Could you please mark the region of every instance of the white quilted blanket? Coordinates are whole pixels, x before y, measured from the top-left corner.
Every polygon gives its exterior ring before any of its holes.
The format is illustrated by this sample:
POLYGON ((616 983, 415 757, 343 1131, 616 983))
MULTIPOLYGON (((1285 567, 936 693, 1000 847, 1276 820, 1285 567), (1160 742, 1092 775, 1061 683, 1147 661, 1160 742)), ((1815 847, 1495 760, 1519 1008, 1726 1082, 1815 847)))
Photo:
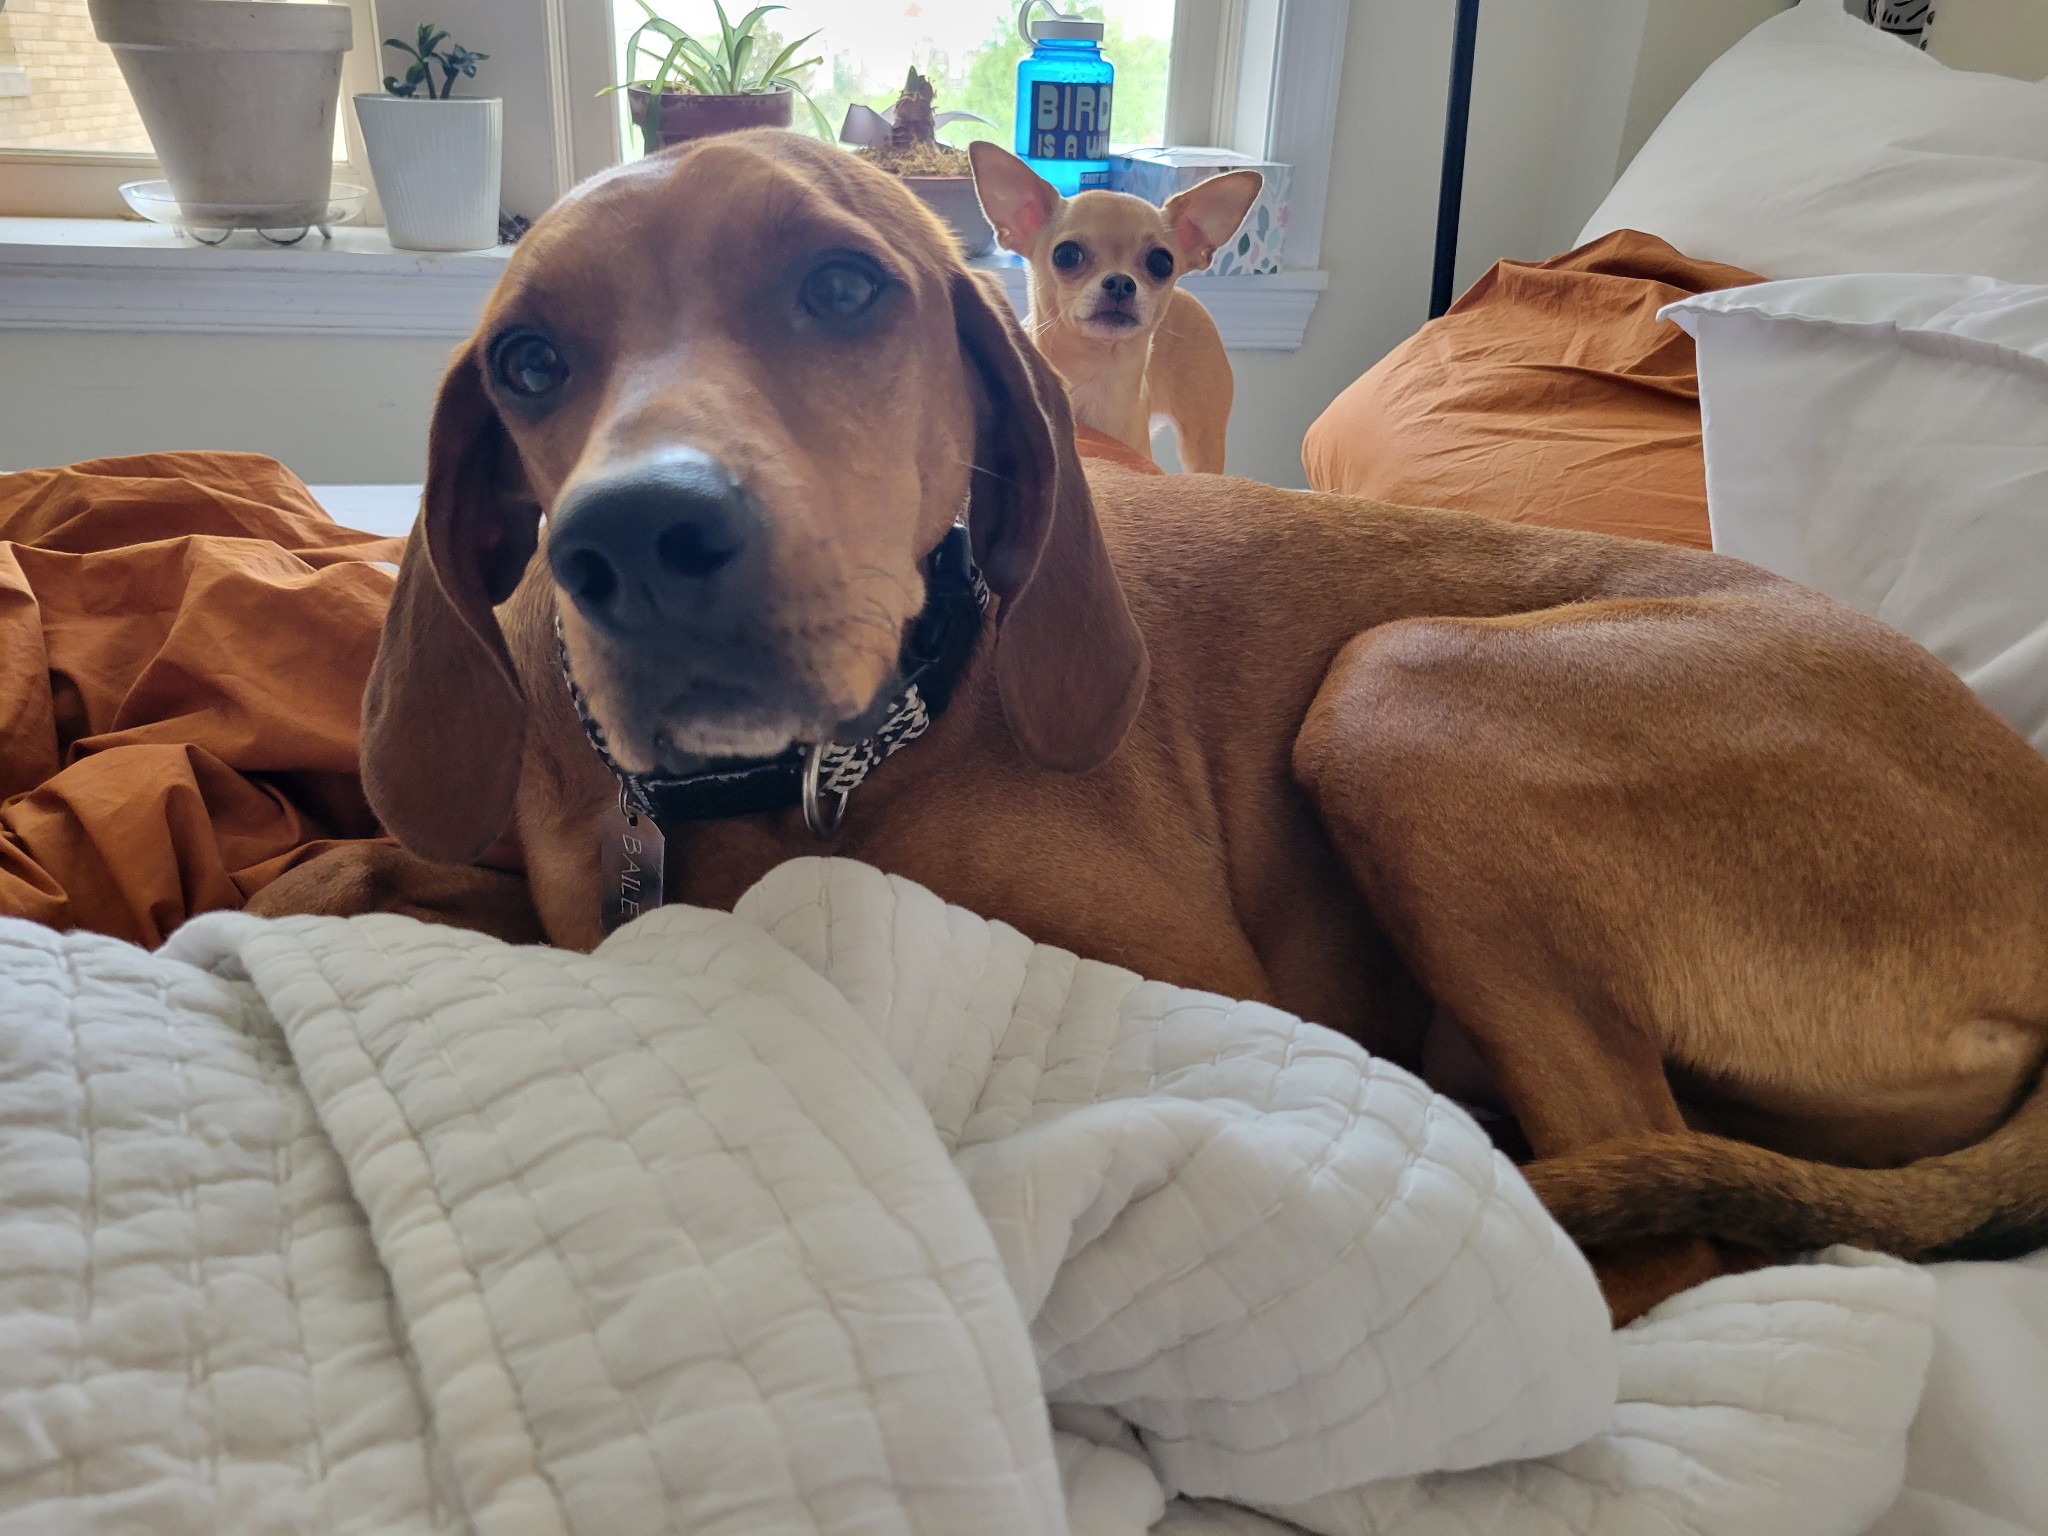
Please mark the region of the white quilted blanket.
POLYGON ((1462 1112, 1335 1035, 1269 1009, 1176 989, 1049 949, 858 864, 806 859, 776 870, 730 914, 662 909, 583 957, 395 919, 199 919, 154 956, 109 940, 0 922, 0 1533, 744 1533, 1065 1533, 1430 1533, 1855 1533, 1892 1503, 1931 1348, 1932 1284, 1922 1271, 1852 1255, 1715 1282, 1614 1336, 1584 1263, 1462 1112))

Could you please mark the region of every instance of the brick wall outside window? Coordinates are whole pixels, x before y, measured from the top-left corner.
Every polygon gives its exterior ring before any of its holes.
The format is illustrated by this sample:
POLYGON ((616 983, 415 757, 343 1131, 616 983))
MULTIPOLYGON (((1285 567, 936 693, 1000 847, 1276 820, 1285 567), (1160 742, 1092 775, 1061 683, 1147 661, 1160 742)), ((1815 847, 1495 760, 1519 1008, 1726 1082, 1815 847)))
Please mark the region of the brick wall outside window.
POLYGON ((6 0, 0 15, 0 149, 77 150, 148 152, 150 146, 111 51, 95 39, 85 0, 6 0), (16 86, 25 74, 27 95, 4 94, 12 80, 16 86))

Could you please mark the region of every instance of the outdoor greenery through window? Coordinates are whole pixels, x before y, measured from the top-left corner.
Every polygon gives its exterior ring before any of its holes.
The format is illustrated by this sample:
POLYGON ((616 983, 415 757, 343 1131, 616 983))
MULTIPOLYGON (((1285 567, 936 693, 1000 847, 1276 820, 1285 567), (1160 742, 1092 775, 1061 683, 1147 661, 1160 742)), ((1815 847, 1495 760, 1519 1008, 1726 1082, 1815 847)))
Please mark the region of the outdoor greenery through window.
MULTIPOLYGON (((962 121, 939 131, 940 140, 960 146, 981 138, 1013 147, 1016 67, 1030 47, 1018 36, 1015 4, 1000 0, 792 0, 763 19, 756 57, 774 58, 785 45, 816 31, 818 35, 795 56, 821 62, 796 74, 836 136, 849 102, 884 110, 895 102, 908 68, 915 64, 937 87, 937 111, 970 111, 988 120, 986 125, 962 121)), ((1175 0, 1096 0, 1077 6, 1059 6, 1107 24, 1102 50, 1117 72, 1113 132, 1119 146, 1162 143, 1175 0)), ((659 57, 623 58, 626 42, 649 15, 639 0, 613 0, 622 80, 648 79, 660 65, 659 57)), ((719 28, 711 0, 648 0, 658 14, 695 36, 716 43, 719 28)), ((749 0, 726 0, 727 16, 736 24, 752 6, 749 0)), ((623 137, 629 159, 641 154, 640 135, 627 124, 623 137)), ((793 127, 815 133, 815 122, 799 103, 793 127)))

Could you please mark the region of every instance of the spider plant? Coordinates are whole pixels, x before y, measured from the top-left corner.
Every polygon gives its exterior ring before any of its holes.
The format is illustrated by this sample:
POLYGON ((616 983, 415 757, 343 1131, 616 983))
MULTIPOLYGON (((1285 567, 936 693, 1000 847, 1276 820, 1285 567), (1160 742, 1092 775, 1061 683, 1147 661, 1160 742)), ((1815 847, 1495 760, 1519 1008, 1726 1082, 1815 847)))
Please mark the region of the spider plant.
POLYGON ((650 0, 635 0, 648 17, 629 38, 627 51, 629 73, 643 58, 655 61, 653 73, 624 82, 648 91, 655 111, 663 93, 682 91, 704 96, 765 94, 788 88, 807 105, 822 137, 832 137, 822 113, 795 77, 799 72, 823 62, 822 55, 794 62, 797 52, 819 34, 815 31, 790 43, 768 58, 760 29, 764 17, 787 7, 775 4, 759 5, 732 24, 720 0, 713 0, 721 34, 714 46, 700 41, 660 15, 650 0))

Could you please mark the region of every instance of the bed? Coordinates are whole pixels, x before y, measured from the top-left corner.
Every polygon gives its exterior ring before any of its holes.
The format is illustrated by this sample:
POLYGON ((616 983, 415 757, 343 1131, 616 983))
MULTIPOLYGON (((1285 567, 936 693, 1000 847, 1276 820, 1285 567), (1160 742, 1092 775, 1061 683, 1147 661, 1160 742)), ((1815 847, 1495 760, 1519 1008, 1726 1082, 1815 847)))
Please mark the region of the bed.
POLYGON ((1949 1287, 1975 1285, 1963 1322, 1983 1326, 1997 1287, 1844 1250, 1698 1287, 1616 1335, 1586 1264, 1474 1122, 1407 1074, 1277 1010, 1164 986, 1045 947, 860 864, 803 858, 772 872, 728 913, 663 907, 582 956, 389 917, 263 921, 225 910, 197 918, 157 949, 0 918, 0 1523, 72 1533, 429 1532, 955 1533, 983 1536, 1372 1536, 1386 1532, 1532 1536, 1853 1535, 1893 1501, 1949 1287))
POLYGON ((1451 1530, 1531 1536, 1771 1529, 1852 1536, 1892 1498, 1934 1344, 1937 1282, 1911 1267, 1845 1251, 1701 1288, 1616 1336, 1586 1264, 1475 1122, 1415 1079, 1312 1023, 1076 959, 859 864, 805 858, 774 871, 729 913, 661 908, 586 957, 388 917, 260 921, 235 911, 242 894, 334 836, 371 835, 352 776, 352 723, 397 545, 332 523, 286 470, 247 455, 114 460, 0 478, 9 769, 34 780, 1 807, 0 940, 0 1526, 85 1533, 628 1532, 1326 1533, 1451 1530))
MULTIPOLYGON (((1541 263, 1505 262, 1341 394, 1306 435, 1303 462, 1314 488, 1718 549, 1793 576, 1893 623, 1942 656, 2021 732, 2048 751, 2048 286, 2048 83, 1958 74, 1860 24, 1831 0, 1808 0, 1762 27, 1704 75, 1655 133, 1568 253, 1541 263)), ((1872 1528, 1880 1536, 2014 1536, 2048 1529, 2048 1254, 2011 1264, 1933 1267, 1938 1292, 1936 1349, 1897 1504, 1872 1528)))
POLYGON ((2026 286, 2048 284, 2048 84, 1954 71, 1850 18, 1834 0, 1804 0, 1753 33, 1708 70, 1665 119, 1582 230, 1577 249, 1546 262, 1500 262, 1451 308, 1346 388, 1307 432, 1302 459, 1313 488, 1708 547, 1710 540, 1693 341, 1658 312, 1677 299, 1757 281, 1871 272, 1983 275, 2026 286))
MULTIPOLYGON (((267 460, 192 454, 0 478, 0 775, 0 1381, 0 1530, 203 1532, 975 1533, 1104 1536, 2003 1536, 2048 1530, 2048 1260, 1915 1267, 1843 1250, 1709 1284, 1612 1333, 1584 1263, 1461 1109, 1314 1024, 1078 959, 858 864, 808 858, 773 871, 728 914, 663 908, 582 957, 394 919, 254 921, 232 908, 326 839, 375 834, 353 780, 353 715, 412 497, 404 488, 304 487, 267 460), (111 613, 82 596, 89 570, 140 599, 111 613)), ((1622 221, 1555 262, 1505 267, 1365 380, 1311 435, 1311 474, 1341 489, 1702 545, 1719 536, 1693 337, 1659 316, 1781 273, 1622 221)))
POLYGON ((583 957, 394 918, 258 921, 233 911, 236 889, 302 849, 291 816, 345 833, 349 777, 333 770, 395 544, 323 522, 308 491, 267 461, 207 454, 45 471, 8 524, 62 550, 8 543, 10 614, 98 557, 156 596, 142 648, 118 648, 96 623, 60 625, 29 680, 48 689, 52 731, 105 726, 48 791, 9 800, 5 900, 69 902, 46 921, 0 919, 0 1528, 103 1532, 927 1532, 1184 1536, 1654 1536, 1946 1532, 2034 1530, 2042 1261, 1922 1269, 1845 1250, 1699 1287, 1614 1334, 1586 1266, 1476 1123, 1416 1080, 1310 1023, 1077 959, 858 864, 806 858, 774 871, 728 914, 665 907, 583 957), (160 858, 101 856, 139 825, 189 839, 160 858), (233 611, 273 639, 251 664, 217 627, 233 611), (169 509, 203 531, 162 539, 169 509))

